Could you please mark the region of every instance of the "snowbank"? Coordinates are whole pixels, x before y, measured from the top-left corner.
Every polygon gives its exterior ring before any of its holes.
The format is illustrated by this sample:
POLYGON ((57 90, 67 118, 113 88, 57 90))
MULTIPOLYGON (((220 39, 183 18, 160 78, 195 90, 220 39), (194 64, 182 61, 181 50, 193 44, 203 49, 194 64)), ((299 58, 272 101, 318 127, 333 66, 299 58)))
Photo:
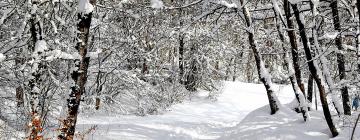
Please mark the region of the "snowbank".
POLYGON ((312 116, 311 120, 305 123, 301 115, 285 107, 281 108, 275 115, 269 115, 268 111, 270 107, 264 106, 252 112, 244 118, 242 122, 237 125, 233 130, 220 139, 233 140, 283 140, 327 140, 330 138, 331 134, 328 128, 321 112, 319 111, 313 111, 309 112, 312 116))
POLYGON ((160 0, 151 0, 150 3, 151 1, 151 6, 149 6, 156 9, 160 9, 164 7, 164 5, 162 1, 160 0))

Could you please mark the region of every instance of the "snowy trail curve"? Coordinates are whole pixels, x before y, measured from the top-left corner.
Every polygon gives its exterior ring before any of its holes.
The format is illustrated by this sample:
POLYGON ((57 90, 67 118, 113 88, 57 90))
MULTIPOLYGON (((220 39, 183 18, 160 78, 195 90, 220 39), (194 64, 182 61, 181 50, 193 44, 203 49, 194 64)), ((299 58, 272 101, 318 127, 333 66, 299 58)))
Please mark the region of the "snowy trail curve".
MULTIPOLYGON (((233 127, 234 127, 247 115, 252 111, 267 104, 268 102, 265 89, 262 84, 255 84, 236 82, 225 82, 223 93, 218 96, 217 101, 211 101, 206 98, 207 94, 203 92, 190 101, 186 101, 183 103, 172 106, 169 111, 161 115, 152 115, 143 117, 133 116, 103 117, 99 116, 93 117, 80 117, 77 131, 84 131, 94 125, 98 126, 95 132, 85 139, 118 140, 118 139, 125 140, 180 140, 199 139, 218 139, 233 127)), ((278 97, 282 104, 292 101, 294 97, 292 90, 290 86, 276 86, 278 97)))

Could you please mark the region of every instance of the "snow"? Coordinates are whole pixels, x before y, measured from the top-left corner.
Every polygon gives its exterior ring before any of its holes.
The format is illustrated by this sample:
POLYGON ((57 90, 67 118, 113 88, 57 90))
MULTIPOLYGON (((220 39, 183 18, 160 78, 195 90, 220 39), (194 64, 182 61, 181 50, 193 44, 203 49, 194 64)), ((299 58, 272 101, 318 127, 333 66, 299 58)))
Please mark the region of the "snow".
POLYGON ((328 140, 330 133, 327 129, 326 123, 321 112, 319 111, 314 111, 310 112, 313 119, 303 123, 301 116, 288 108, 282 108, 274 115, 268 115, 267 112, 268 107, 265 106, 252 112, 239 124, 229 133, 219 139, 234 140, 247 140, 251 139, 256 140, 315 140, 328 140))
POLYGON ((6 58, 6 56, 4 54, 0 53, 0 62, 4 61, 6 58))
POLYGON ((60 50, 54 50, 47 53, 47 55, 46 60, 48 61, 52 61, 56 59, 60 59, 71 60, 76 59, 74 58, 76 57, 71 54, 69 54, 60 50))
MULTIPOLYGON (((304 122, 301 114, 292 110, 293 105, 297 102, 291 85, 280 85, 274 84, 274 88, 280 101, 286 104, 281 106, 279 111, 275 114, 271 115, 265 88, 262 84, 256 84, 237 82, 225 82, 223 91, 215 101, 208 98, 208 92, 201 91, 195 95, 189 100, 179 104, 173 105, 169 110, 162 114, 156 115, 149 115, 144 117, 129 115, 93 114, 87 117, 85 114, 80 114, 76 131, 80 134, 86 132, 95 126, 95 129, 86 135, 84 139, 116 140, 120 138, 123 140, 193 140, 203 139, 234 140, 310 140, 314 139, 319 140, 348 140, 353 127, 351 126, 338 125, 341 130, 339 137, 331 138, 331 133, 328 128, 321 109, 310 111, 311 120, 304 122)), ((356 129, 355 138, 360 138, 360 129, 356 129)), ((354 121, 356 116, 355 112, 353 118, 346 118, 354 121)), ((343 121, 337 118, 337 122, 343 121)))
POLYGON ((48 48, 47 47, 47 43, 43 40, 38 40, 35 45, 34 54, 37 55, 39 53, 41 53, 45 52, 48 48))
POLYGON ((3 10, 3 14, 0 19, 0 25, 2 25, 3 24, 5 20, 13 10, 14 9, 8 8, 10 9, 3 10))
POLYGON ((281 19, 283 21, 285 21, 284 17, 281 15, 283 15, 281 11, 277 2, 277 0, 272 0, 272 3, 276 13, 281 19))
POLYGON ((87 56, 93 59, 98 58, 99 54, 103 52, 103 50, 102 49, 98 49, 94 52, 88 52, 87 56))
POLYGON ((226 6, 228 8, 237 8, 238 6, 234 3, 230 3, 224 0, 220 0, 218 3, 218 4, 226 6))
POLYGON ((160 9, 164 7, 164 5, 162 1, 160 0, 151 0, 151 6, 149 6, 156 9, 160 9))
POLYGON ((319 13, 317 13, 317 8, 319 4, 319 0, 311 0, 312 4, 313 2, 313 7, 312 12, 313 12, 315 16, 319 13))
POLYGON ((308 1, 306 0, 288 0, 291 4, 296 4, 304 1, 308 1))
POLYGON ((78 12, 80 13, 87 14, 91 13, 94 9, 94 6, 88 1, 90 0, 79 0, 78 8, 78 12))
POLYGON ((356 51, 356 47, 350 45, 344 44, 342 44, 342 45, 345 50, 349 50, 356 51))
POLYGON ((327 32, 329 33, 325 33, 323 36, 318 38, 319 40, 326 39, 331 39, 331 40, 335 39, 338 35, 340 33, 336 32, 327 32))
POLYGON ((2 120, 0 118, 0 136, 2 139, 13 140, 23 139, 24 137, 24 133, 22 132, 20 132, 16 130, 10 126, 2 120))
MULTIPOLYGON (((143 117, 133 116, 103 116, 99 115, 89 116, 80 115, 78 120, 77 131, 83 132, 95 125, 98 125, 95 131, 89 135, 87 139, 97 139, 108 140, 120 138, 124 140, 158 140, 179 139, 183 140, 200 139, 222 139, 223 135, 234 127, 252 111, 263 106, 268 106, 268 101, 265 88, 262 84, 255 84, 236 82, 225 82, 225 86, 223 91, 215 101, 207 99, 208 93, 203 91, 189 101, 184 102, 173 106, 166 113, 158 115, 152 115, 143 117)), ((278 91, 279 100, 283 103, 288 103, 294 99, 294 95, 291 86, 284 86, 274 85, 274 90, 278 91)), ((265 110, 266 114, 270 115, 270 109, 265 110)), ((297 116, 302 117, 299 113, 297 116)))
POLYGON ((54 33, 57 34, 58 33, 58 29, 54 21, 52 20, 50 20, 50 22, 53 28, 54 33))

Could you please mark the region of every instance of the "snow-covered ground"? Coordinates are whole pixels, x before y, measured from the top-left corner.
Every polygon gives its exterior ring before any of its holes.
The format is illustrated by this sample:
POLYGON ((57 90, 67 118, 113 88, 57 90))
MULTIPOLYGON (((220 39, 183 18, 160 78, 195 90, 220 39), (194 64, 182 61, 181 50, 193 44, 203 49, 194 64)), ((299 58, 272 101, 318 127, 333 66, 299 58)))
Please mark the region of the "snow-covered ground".
POLYGON ((231 131, 226 134, 220 139, 229 140, 278 140, 328 140, 331 134, 322 115, 320 111, 310 112, 311 120, 305 123, 304 122, 301 115, 285 107, 281 108, 275 115, 269 115, 266 111, 270 109, 266 106, 265 106, 252 112, 240 123, 231 131))
MULTIPOLYGON (((160 115, 151 115, 143 117, 135 116, 103 116, 95 115, 90 117, 84 116, 80 116, 76 131, 85 132, 95 125, 97 126, 95 130, 87 134, 85 138, 89 140, 150 140, 180 140, 203 139, 234 140, 328 140, 331 136, 321 111, 310 111, 311 120, 305 123, 302 120, 302 116, 289 109, 286 105, 282 106, 279 112, 274 115, 270 115, 266 93, 263 85, 237 82, 225 82, 225 86, 223 91, 219 96, 215 102, 207 98, 208 94, 205 92, 201 92, 189 101, 172 106, 168 111, 160 115)), ((275 85, 277 95, 282 104, 287 104, 294 100, 294 94, 291 86, 275 85)), ((345 140, 349 139, 349 135, 352 127, 342 127, 342 131, 336 140, 345 140)), ((355 139, 360 136, 356 135, 355 139)))
MULTIPOLYGON (((94 116, 90 117, 82 116, 79 119, 77 130, 81 132, 85 131, 94 125, 97 125, 97 129, 85 138, 88 139, 104 139, 108 140, 112 139, 133 140, 170 140, 176 139, 180 140, 197 139, 219 139, 241 122, 250 112, 268 104, 266 93, 264 86, 260 84, 255 84, 236 82, 225 82, 223 93, 220 94, 216 101, 208 100, 206 92, 200 92, 198 96, 189 101, 172 106, 167 113, 159 115, 151 115, 143 117, 133 116, 94 116)), ((279 100, 283 103, 287 103, 293 100, 294 96, 291 87, 287 86, 275 86, 278 91, 279 100)))

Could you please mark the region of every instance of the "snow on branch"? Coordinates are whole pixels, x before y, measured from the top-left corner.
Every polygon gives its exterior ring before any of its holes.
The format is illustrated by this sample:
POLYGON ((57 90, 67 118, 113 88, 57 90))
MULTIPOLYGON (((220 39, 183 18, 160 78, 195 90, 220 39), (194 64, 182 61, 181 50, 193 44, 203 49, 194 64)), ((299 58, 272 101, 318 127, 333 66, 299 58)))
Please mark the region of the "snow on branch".
POLYGON ((149 7, 156 9, 162 9, 164 6, 163 2, 161 1, 163 0, 151 0, 151 6, 149 7))
POLYGON ((46 60, 49 61, 56 60, 54 59, 59 59, 72 60, 77 58, 76 55, 69 54, 65 52, 63 52, 60 50, 54 50, 47 53, 47 55, 46 60))
POLYGON ((307 0, 287 0, 292 4, 296 4, 304 1, 309 1, 307 0))
POLYGON ((173 10, 174 9, 179 9, 189 7, 197 4, 203 1, 204 0, 198 0, 194 2, 192 2, 192 3, 177 7, 165 7, 165 9, 173 10))
POLYGON ((237 8, 238 6, 234 3, 230 3, 224 0, 221 0, 216 3, 224 6, 228 8, 237 8))
POLYGON ((79 0, 78 8, 78 12, 80 13, 87 14, 91 13, 94 9, 94 6, 88 1, 90 0, 79 0))
POLYGON ((47 49, 48 51, 47 44, 44 40, 40 40, 36 42, 34 51, 34 55, 37 55, 38 53, 42 53, 46 51, 47 49))
POLYGON ((0 53, 0 62, 4 61, 6 58, 6 56, 4 54, 0 53))

